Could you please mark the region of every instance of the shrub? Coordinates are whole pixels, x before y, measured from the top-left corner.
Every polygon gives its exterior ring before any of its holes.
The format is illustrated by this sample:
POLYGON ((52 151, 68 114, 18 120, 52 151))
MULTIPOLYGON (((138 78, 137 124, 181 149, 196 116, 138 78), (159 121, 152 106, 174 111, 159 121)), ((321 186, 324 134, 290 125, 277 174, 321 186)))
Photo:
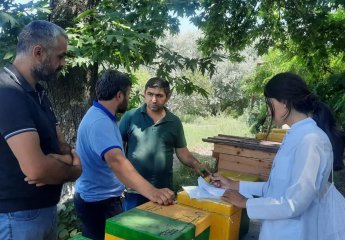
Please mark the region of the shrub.
POLYGON ((80 223, 78 217, 77 219, 76 213, 74 207, 73 200, 74 199, 70 198, 65 201, 61 203, 59 203, 58 208, 58 239, 61 240, 65 240, 75 236, 81 233, 80 223))

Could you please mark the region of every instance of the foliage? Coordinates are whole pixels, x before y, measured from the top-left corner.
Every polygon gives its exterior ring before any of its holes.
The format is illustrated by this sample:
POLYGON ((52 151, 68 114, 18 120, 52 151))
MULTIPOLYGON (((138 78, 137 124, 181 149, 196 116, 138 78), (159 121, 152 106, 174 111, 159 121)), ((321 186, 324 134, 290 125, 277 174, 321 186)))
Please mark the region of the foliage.
MULTIPOLYGON (((9 27, 3 30, 5 34, 10 36, 1 43, 10 46, 6 49, 12 49, 12 55, 6 55, 7 59, 13 56, 15 41, 19 29, 26 23, 34 18, 49 19, 67 29, 69 37, 69 52, 65 74, 56 83, 48 85, 52 99, 53 106, 61 120, 63 131, 71 135, 67 140, 73 143, 73 138, 82 115, 95 97, 94 88, 99 73, 108 68, 118 68, 131 74, 142 66, 147 66, 155 71, 154 75, 163 77, 170 81, 176 92, 191 95, 194 91, 206 97, 207 93, 202 86, 195 84, 188 76, 183 75, 184 71, 194 72, 198 71, 204 75, 212 75, 215 71, 214 61, 221 59, 215 53, 204 57, 187 57, 170 50, 163 45, 158 44, 158 39, 162 37, 168 32, 175 35, 179 29, 179 21, 178 17, 192 14, 199 5, 198 1, 133 1, 123 0, 119 1, 99 0, 74 1, 68 0, 50 0, 51 10, 50 16, 34 14, 29 16, 23 24, 19 26, 16 32, 12 32, 13 28, 9 27), (68 106, 73 102, 73 110, 68 106), (68 88, 62 82, 67 83, 68 88)), ((13 5, 13 11, 9 14, 18 22, 17 9, 19 5, 13 5)), ((32 2, 26 8, 35 7, 46 2, 41 0, 34 6, 32 2)), ((135 94, 136 103, 139 98, 135 94)))
POLYGON ((3 66, 6 61, 14 60, 15 52, 15 48, 17 40, 17 36, 22 28, 33 19, 37 19, 46 18, 49 11, 47 7, 47 2, 46 0, 35 3, 31 1, 25 4, 16 3, 11 0, 3 0, 0 6, 0 66, 3 66))
POLYGON ((69 198, 71 199, 67 199, 64 203, 59 203, 58 208, 58 239, 60 240, 64 240, 69 239, 81 233, 80 227, 80 223, 76 215, 74 208, 73 199, 69 198))
POLYGON ((78 16, 75 20, 75 25, 67 29, 70 39, 72 59, 71 66, 88 67, 93 64, 99 64, 104 69, 109 67, 113 67, 117 68, 122 67, 128 72, 136 71, 141 65, 151 66, 157 69, 156 74, 169 80, 175 86, 176 91, 190 94, 195 91, 203 95, 207 95, 204 89, 196 85, 186 76, 179 76, 174 73, 177 71, 183 69, 194 71, 198 69, 202 74, 208 73, 212 75, 214 71, 214 66, 213 61, 218 59, 216 55, 211 55, 204 58, 191 58, 180 55, 163 46, 157 44, 157 40, 164 35, 166 30, 175 35, 178 31, 179 20, 169 12, 173 11, 181 15, 185 12, 194 6, 189 2, 176 4, 175 2, 163 1, 141 1, 140 3, 136 1, 113 1, 103 0, 94 8, 85 11, 78 16))
MULTIPOLYGON (((344 111, 345 106, 344 97, 344 54, 345 46, 344 42, 345 18, 344 1, 299 1, 253 0, 248 1, 226 0, 219 4, 209 0, 201 2, 200 13, 191 19, 205 34, 199 41, 200 49, 206 54, 225 49, 229 51, 229 58, 234 61, 239 61, 245 58, 240 52, 252 43, 260 56, 267 54, 264 63, 259 65, 253 77, 248 78, 242 85, 250 105, 257 107, 256 113, 249 112, 255 116, 262 115, 262 98, 260 99, 264 83, 276 73, 284 71, 292 71, 298 73, 306 79, 311 88, 318 93, 323 100, 329 103, 335 111, 338 121, 344 125, 345 120, 344 111)), ((252 129, 257 130, 258 128, 255 123, 252 129)))
POLYGON ((341 124, 343 129, 345 129, 345 117, 344 113, 345 107, 344 95, 345 91, 345 64, 342 60, 343 58, 343 54, 333 56, 330 62, 330 68, 333 69, 332 73, 325 71, 315 72, 307 66, 309 62, 305 62, 300 56, 293 56, 289 53, 276 50, 271 50, 268 55, 263 58, 264 62, 257 67, 255 74, 243 81, 243 86, 246 96, 250 99, 252 99, 252 104, 249 111, 252 116, 252 121, 249 123, 253 126, 253 130, 257 130, 260 128, 257 126, 262 124, 263 114, 264 110, 266 109, 262 94, 262 90, 266 82, 277 73, 288 71, 294 72, 302 76, 308 84, 310 89, 315 92, 318 96, 330 106, 334 112, 339 124, 341 124))
POLYGON ((173 92, 171 97, 168 103, 168 108, 173 112, 180 115, 184 115, 188 114, 193 115, 208 116, 210 111, 209 108, 209 99, 212 95, 212 87, 211 83, 207 77, 203 76, 198 72, 193 73, 189 72, 182 73, 193 81, 196 85, 200 86, 208 93, 206 97, 199 94, 185 95, 187 94, 178 94, 177 92, 173 92))
POLYGON ((332 53, 343 52, 345 48, 344 44, 345 40, 343 33, 345 29, 344 2, 324 0, 314 1, 249 0, 247 1, 229 0, 225 0, 220 4, 211 0, 201 1, 200 13, 192 18, 193 22, 205 33, 204 37, 200 41, 200 48, 207 54, 211 53, 217 50, 227 49, 230 53, 230 59, 235 60, 242 60, 241 51, 248 46, 254 43, 259 55, 267 54, 270 48, 274 47, 284 51, 288 49, 292 54, 301 56, 306 62, 308 67, 315 67, 319 63, 323 67, 327 68, 332 53))
MULTIPOLYGON (((240 88, 240 82, 242 78, 252 72, 255 65, 254 63, 257 59, 256 52, 250 48, 245 50, 246 61, 241 63, 231 63, 227 61, 221 61, 216 63, 216 72, 210 77, 204 76, 197 71, 193 72, 184 71, 182 74, 188 76, 195 84, 204 88, 208 93, 207 97, 195 94, 188 96, 184 94, 173 94, 172 98, 169 102, 169 107, 175 112, 181 115, 190 114, 198 114, 203 116, 212 115, 216 115, 225 112, 229 113, 235 116, 241 115, 246 107, 248 103, 240 88)), ((179 53, 195 58, 200 56, 201 54, 197 49, 197 39, 203 36, 198 30, 193 32, 185 32, 176 37, 174 36, 168 36, 161 41, 168 48, 179 53)), ((225 59, 226 53, 221 51, 221 56, 225 59)))
POLYGON ((210 106, 212 114, 215 115, 225 112, 230 114, 234 116, 238 116, 242 115, 244 110, 248 105, 249 103, 241 88, 241 80, 246 77, 253 72, 257 58, 256 53, 251 47, 242 52, 242 54, 245 54, 245 61, 239 63, 221 62, 217 63, 217 71, 211 79, 212 84, 213 88, 213 92, 210 99, 210 106))

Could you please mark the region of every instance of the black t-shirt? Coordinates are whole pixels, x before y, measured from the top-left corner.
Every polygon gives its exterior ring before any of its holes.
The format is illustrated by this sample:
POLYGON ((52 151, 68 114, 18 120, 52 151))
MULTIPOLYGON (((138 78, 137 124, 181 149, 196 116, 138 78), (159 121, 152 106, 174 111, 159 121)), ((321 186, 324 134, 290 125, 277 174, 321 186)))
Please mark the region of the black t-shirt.
POLYGON ((49 185, 37 187, 24 181, 25 176, 21 170, 18 161, 9 147, 6 140, 18 134, 29 131, 36 131, 39 136, 41 149, 44 154, 55 153, 59 154, 60 152, 56 132, 56 119, 49 100, 45 94, 44 89, 38 84, 35 91, 18 72, 13 65, 7 65, 0 72, 0 171, 0 212, 8 212, 49 207, 56 205, 59 200, 61 192, 61 185, 49 185))

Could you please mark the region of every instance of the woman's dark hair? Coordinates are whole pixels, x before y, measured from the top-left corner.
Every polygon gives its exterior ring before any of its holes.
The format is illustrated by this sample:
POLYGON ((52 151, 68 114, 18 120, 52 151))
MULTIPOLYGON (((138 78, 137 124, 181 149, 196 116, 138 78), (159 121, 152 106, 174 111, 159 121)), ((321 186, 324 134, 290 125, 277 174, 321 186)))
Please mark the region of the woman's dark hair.
POLYGON ((126 94, 127 89, 132 85, 130 78, 127 75, 116 70, 107 70, 98 80, 95 87, 96 95, 97 100, 110 100, 120 91, 126 94))
MULTIPOLYGON (((298 111, 312 116, 312 117, 320 128, 326 133, 330 140, 334 150, 336 147, 337 141, 342 133, 337 128, 336 122, 332 112, 326 104, 321 101, 316 95, 310 92, 304 80, 299 75, 292 73, 287 72, 283 73, 280 73, 276 75, 265 85, 264 94, 268 108, 271 110, 271 116, 274 116, 274 109, 272 104, 269 100, 269 98, 275 98, 280 102, 284 102, 287 108, 287 112, 285 116, 285 120, 289 116, 292 108, 298 111)), ((269 125, 271 128, 272 122, 272 117, 269 125)))

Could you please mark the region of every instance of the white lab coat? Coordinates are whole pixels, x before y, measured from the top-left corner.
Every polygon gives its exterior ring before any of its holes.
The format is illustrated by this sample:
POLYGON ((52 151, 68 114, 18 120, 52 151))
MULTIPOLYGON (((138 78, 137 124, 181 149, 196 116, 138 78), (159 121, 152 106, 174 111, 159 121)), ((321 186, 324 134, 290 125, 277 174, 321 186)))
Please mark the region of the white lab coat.
POLYGON ((259 240, 318 240, 317 231, 317 217, 319 205, 319 193, 326 187, 332 166, 333 156, 332 147, 328 137, 316 124, 313 119, 307 118, 296 123, 288 130, 279 150, 273 162, 270 176, 268 182, 240 182, 240 193, 259 196, 259 198, 248 199, 247 204, 247 212, 250 219, 262 219, 262 225, 259 240))

